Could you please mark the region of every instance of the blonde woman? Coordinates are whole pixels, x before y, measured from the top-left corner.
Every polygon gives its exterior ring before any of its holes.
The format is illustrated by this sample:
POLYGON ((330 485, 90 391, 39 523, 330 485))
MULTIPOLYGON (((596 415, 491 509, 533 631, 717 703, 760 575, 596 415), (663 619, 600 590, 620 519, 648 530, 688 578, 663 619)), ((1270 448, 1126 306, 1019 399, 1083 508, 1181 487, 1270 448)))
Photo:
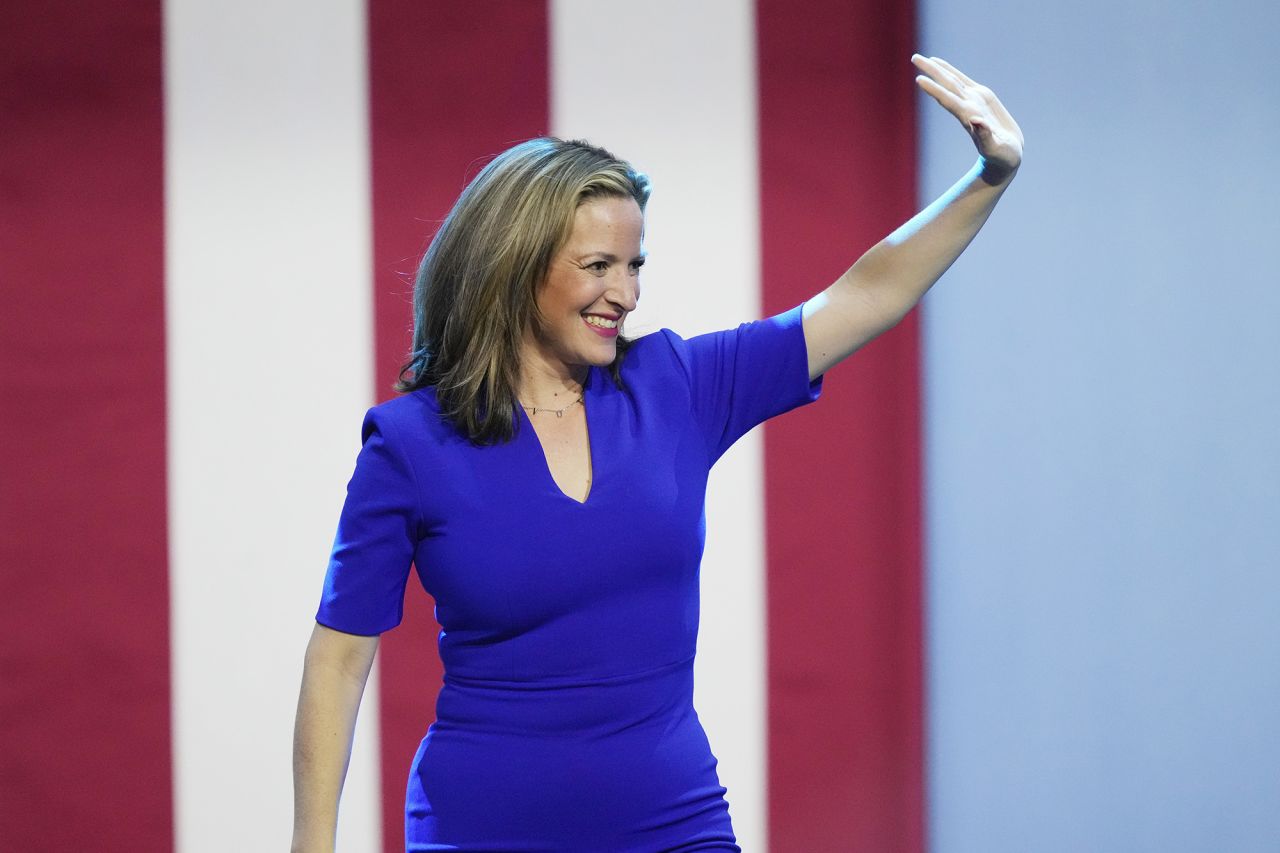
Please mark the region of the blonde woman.
POLYGON ((948 194, 862 256, 840 279, 805 303, 775 316, 687 339, 668 329, 632 340, 622 332, 639 299, 648 179, 608 152, 580 141, 534 139, 500 154, 466 187, 423 258, 415 286, 415 343, 395 399, 368 410, 306 661, 295 729, 295 851, 331 850, 354 722, 380 633, 398 625, 411 564, 436 603, 445 675, 436 713, 410 768, 406 801, 407 850, 738 850, 716 764, 692 703, 704 497, 709 469, 734 441, 760 422, 818 398, 824 372, 901 319, 972 240, 1020 165, 1023 135, 995 95, 940 59, 915 56, 919 85, 962 122, 979 148, 980 162, 948 194))

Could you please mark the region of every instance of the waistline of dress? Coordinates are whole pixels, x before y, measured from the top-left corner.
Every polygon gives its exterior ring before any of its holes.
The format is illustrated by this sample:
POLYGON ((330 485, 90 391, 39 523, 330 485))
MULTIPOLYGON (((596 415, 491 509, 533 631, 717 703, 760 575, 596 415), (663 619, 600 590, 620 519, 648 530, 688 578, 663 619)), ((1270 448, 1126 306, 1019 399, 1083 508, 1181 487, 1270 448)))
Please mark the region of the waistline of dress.
POLYGON ((524 682, 466 678, 448 674, 437 698, 434 730, 440 734, 474 732, 493 734, 603 736, 642 726, 672 727, 695 715, 692 704, 693 686, 693 658, 650 669, 606 678, 524 682))
POLYGON ((692 668, 695 657, 691 656, 682 660, 630 673, 599 677, 591 677, 532 679, 500 679, 468 677, 445 671, 443 678, 444 683, 456 686, 513 690, 552 690, 588 687, 589 688, 626 685, 634 682, 659 679, 671 673, 692 668))

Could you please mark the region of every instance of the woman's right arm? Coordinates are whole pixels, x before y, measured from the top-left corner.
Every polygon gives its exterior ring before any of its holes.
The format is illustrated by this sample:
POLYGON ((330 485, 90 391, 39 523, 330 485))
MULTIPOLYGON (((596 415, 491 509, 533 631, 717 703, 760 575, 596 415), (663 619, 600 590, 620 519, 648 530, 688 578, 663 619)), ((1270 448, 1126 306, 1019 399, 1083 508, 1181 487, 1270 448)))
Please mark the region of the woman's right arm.
POLYGON ((307 647, 294 733, 294 827, 292 845, 293 853, 327 853, 334 850, 338 803, 349 761, 355 721, 364 689, 380 637, 346 634, 317 623, 307 647))

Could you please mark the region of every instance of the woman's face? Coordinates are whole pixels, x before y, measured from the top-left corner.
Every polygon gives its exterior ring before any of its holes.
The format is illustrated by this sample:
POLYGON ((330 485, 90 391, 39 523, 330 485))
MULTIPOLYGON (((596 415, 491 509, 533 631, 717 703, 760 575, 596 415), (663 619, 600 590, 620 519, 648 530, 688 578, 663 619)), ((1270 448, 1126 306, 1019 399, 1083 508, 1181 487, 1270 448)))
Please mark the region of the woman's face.
POLYGON ((602 197, 589 200, 576 209, 571 236, 550 263, 547 275, 535 299, 543 317, 543 325, 532 332, 532 344, 539 356, 553 364, 557 362, 568 367, 610 365, 616 356, 616 340, 626 316, 636 307, 639 295, 639 269, 643 262, 643 215, 634 198, 602 197))

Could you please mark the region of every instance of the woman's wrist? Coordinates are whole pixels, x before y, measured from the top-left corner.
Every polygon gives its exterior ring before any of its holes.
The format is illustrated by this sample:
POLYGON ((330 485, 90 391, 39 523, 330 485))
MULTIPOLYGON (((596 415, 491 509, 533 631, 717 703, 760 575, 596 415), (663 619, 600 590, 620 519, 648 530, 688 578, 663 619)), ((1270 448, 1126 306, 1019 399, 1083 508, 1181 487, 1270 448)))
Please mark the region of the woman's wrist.
POLYGON ((1012 181, 1018 170, 1019 166, 1010 167, 990 162, 984 157, 980 156, 976 166, 977 171, 983 182, 992 187, 1004 187, 1012 181))

